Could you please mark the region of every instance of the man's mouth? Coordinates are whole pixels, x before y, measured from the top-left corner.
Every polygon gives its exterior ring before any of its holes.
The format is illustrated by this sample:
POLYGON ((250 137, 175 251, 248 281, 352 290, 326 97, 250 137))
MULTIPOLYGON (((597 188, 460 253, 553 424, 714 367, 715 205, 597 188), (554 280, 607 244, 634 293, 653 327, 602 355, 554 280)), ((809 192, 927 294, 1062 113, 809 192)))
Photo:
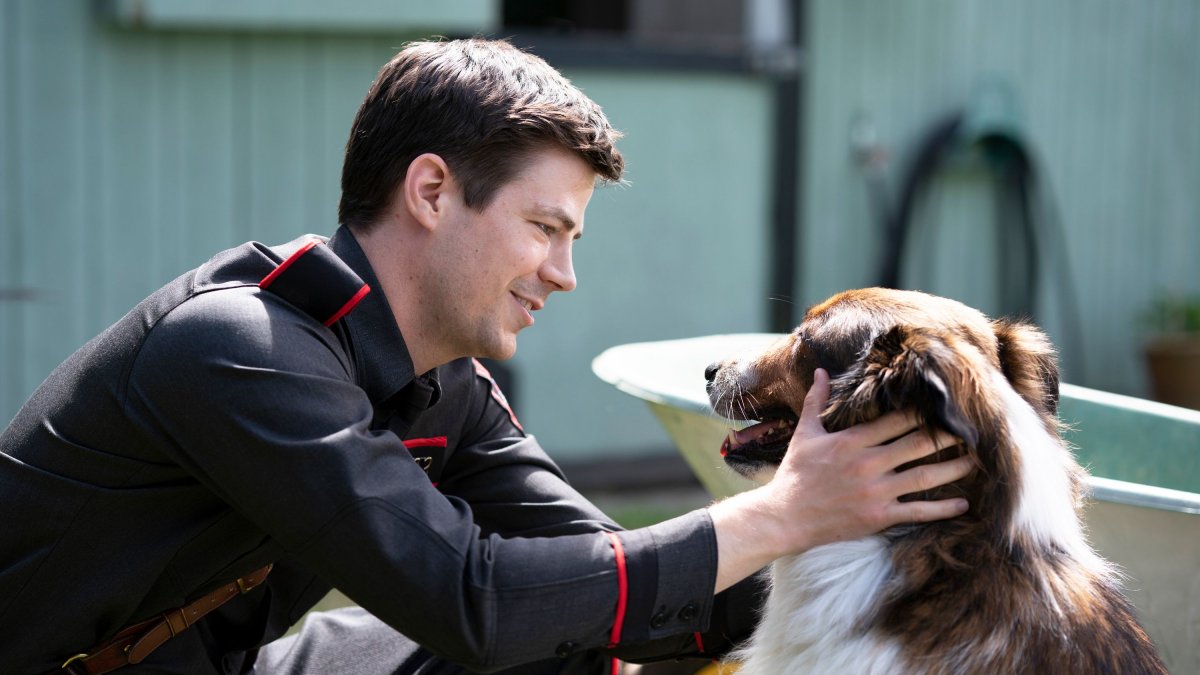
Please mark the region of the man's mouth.
POLYGON ((778 416, 764 417, 763 421, 739 430, 730 430, 721 446, 720 452, 727 462, 737 461, 762 462, 777 464, 781 462, 796 428, 797 419, 791 414, 783 414, 778 416))
POLYGON ((538 301, 527 298, 510 291, 510 294, 514 299, 523 309, 526 326, 532 325, 534 321, 532 313, 542 307, 543 303, 538 301))
POLYGON ((528 311, 537 311, 544 307, 546 299, 542 297, 538 293, 532 292, 528 296, 522 295, 515 291, 509 290, 510 294, 528 311))

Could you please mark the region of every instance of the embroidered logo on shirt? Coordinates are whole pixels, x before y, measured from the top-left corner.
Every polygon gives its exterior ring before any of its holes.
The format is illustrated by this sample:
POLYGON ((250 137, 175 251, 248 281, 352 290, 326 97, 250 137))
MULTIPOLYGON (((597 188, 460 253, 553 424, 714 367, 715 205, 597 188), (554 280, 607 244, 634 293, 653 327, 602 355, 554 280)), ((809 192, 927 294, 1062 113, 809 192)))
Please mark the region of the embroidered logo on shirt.
POLYGON ((402 442, 409 451, 417 465, 427 474, 436 487, 444 459, 447 446, 447 436, 442 436, 433 437, 406 439, 402 442))

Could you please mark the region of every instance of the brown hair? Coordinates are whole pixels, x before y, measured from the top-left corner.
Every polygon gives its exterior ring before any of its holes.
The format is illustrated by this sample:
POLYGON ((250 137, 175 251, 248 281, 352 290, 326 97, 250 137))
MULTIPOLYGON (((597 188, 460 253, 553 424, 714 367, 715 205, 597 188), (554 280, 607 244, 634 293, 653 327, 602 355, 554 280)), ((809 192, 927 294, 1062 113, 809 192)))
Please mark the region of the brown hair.
POLYGON ((540 58, 524 52, 503 41, 468 39, 451 41, 410 43, 381 69, 354 120, 345 153, 338 218, 341 224, 362 229, 374 222, 387 207, 397 186, 402 182, 412 161, 423 152, 441 155, 464 190, 465 204, 479 211, 486 207, 496 190, 515 177, 530 152, 551 142, 576 153, 604 180, 619 182, 625 162, 613 143, 621 135, 610 126, 600 107, 540 58))

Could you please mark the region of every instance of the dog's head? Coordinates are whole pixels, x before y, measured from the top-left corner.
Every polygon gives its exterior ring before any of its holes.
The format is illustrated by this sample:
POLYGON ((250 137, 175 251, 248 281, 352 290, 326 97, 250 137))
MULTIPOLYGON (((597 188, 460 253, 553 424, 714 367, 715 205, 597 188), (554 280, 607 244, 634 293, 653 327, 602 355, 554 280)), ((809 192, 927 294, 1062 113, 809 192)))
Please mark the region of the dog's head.
POLYGON ((797 329, 759 355, 712 364, 706 373, 711 403, 717 413, 732 419, 761 422, 730 434, 721 450, 727 464, 742 474, 760 481, 769 479, 784 455, 816 368, 823 368, 832 376, 830 397, 821 419, 829 432, 873 419, 892 410, 914 409, 930 433, 941 427, 963 442, 924 461, 934 461, 962 453, 972 454, 981 472, 1000 481, 1016 472, 1003 464, 1018 461, 1011 453, 979 453, 979 448, 994 448, 1006 431, 1007 404, 995 378, 1001 378, 1032 408, 1048 432, 1057 435, 1058 373, 1052 346, 1044 334, 1032 325, 988 318, 959 302, 918 292, 875 288, 843 292, 810 309, 797 329))

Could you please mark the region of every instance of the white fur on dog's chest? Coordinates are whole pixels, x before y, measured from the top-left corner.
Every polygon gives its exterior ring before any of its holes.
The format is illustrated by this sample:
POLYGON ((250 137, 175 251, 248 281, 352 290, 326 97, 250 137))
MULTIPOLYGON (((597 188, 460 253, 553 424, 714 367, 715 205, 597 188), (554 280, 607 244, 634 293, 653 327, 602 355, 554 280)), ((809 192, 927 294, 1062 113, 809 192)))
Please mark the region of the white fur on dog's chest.
POLYGON ((903 672, 899 645, 892 640, 884 640, 866 630, 864 618, 880 606, 879 599, 891 574, 891 555, 883 538, 876 536, 854 541, 829 544, 797 556, 780 559, 771 567, 772 591, 764 607, 764 614, 749 646, 739 655, 743 661, 743 672, 759 675, 790 675, 799 673, 883 675, 903 672))

